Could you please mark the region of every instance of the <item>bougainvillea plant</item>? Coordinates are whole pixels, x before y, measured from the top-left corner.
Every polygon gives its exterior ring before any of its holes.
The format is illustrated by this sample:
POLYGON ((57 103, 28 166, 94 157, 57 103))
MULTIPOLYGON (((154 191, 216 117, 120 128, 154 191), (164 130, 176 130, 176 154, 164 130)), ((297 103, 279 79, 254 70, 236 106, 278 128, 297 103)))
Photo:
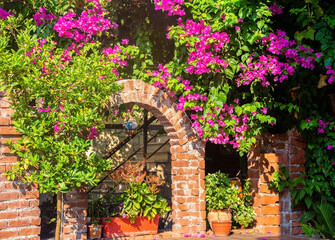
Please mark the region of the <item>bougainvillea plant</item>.
MULTIPOLYGON (((54 181, 46 189, 56 192, 61 189, 66 192, 75 181, 80 185, 77 169, 93 166, 89 173, 104 171, 99 162, 84 154, 90 144, 89 140, 94 138, 103 127, 103 115, 109 117, 119 111, 110 111, 106 108, 110 94, 119 89, 115 83, 118 79, 134 78, 142 80, 166 91, 176 100, 178 109, 187 113, 191 118, 192 126, 201 139, 218 144, 230 145, 241 153, 247 152, 263 130, 276 128, 279 119, 291 119, 282 117, 279 112, 289 115, 299 123, 308 108, 300 104, 306 99, 303 94, 311 93, 311 87, 305 83, 314 81, 314 88, 320 79, 309 77, 322 74, 323 84, 330 85, 334 79, 332 61, 326 61, 323 48, 312 49, 309 41, 303 41, 303 37, 289 38, 293 34, 278 29, 278 19, 285 13, 279 4, 272 1, 243 1, 213 0, 202 1, 164 0, 125 0, 114 1, 104 0, 60 1, 50 0, 45 1, 18 1, 14 4, 10 1, 0 5, 0 45, 1 81, 5 83, 3 87, 11 97, 15 125, 23 134, 23 140, 12 146, 13 151, 22 156, 18 166, 10 172, 9 176, 21 176, 29 182, 43 176, 43 170, 63 161, 59 168, 72 163, 74 175, 69 174, 69 185, 61 185, 54 181), (23 177, 24 172, 29 169, 33 174, 23 177), (310 80, 298 78, 303 72, 310 80), (80 161, 93 161, 84 167, 80 161), (298 97, 291 92, 298 92, 298 97)), ((313 32, 305 25, 303 36, 309 36, 313 32)), ((60 177, 45 173, 52 180, 60 177)), ((300 15, 297 7, 290 12, 300 15)), ((332 27, 329 15, 327 22, 332 27)), ((327 47, 327 59, 330 54, 327 47)), ((95 176, 91 175, 92 183, 95 176)))

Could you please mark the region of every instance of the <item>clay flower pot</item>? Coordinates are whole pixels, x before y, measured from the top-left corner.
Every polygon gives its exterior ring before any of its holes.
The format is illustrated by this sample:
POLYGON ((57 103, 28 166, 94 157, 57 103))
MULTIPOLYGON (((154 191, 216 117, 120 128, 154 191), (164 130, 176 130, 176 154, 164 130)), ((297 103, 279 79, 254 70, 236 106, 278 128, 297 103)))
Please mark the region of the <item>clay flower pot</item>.
POLYGON ((88 238, 91 239, 99 239, 101 238, 103 225, 96 225, 90 224, 92 225, 88 225, 88 238))
POLYGON ((212 224, 212 229, 215 234, 219 236, 228 236, 230 234, 232 223, 232 221, 224 220, 226 221, 217 222, 219 221, 213 221, 212 224))
POLYGON ((104 227, 104 237, 107 238, 123 237, 128 236, 132 236, 148 234, 157 234, 160 215, 156 215, 155 217, 150 219, 150 220, 146 217, 137 217, 134 223, 130 223, 130 218, 126 217, 127 218, 120 217, 102 218, 101 222, 104 227))
POLYGON ((231 230, 232 222, 232 217, 231 210, 229 209, 224 209, 222 210, 209 210, 208 216, 208 220, 213 231, 216 235, 225 236, 229 235, 231 230))

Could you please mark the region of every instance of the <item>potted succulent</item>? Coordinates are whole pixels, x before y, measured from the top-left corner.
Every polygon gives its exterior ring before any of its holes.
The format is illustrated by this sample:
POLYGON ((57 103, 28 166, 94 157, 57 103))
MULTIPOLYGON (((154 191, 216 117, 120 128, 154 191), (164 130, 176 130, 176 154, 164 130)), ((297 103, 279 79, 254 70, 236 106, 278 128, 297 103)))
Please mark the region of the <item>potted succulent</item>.
POLYGON ((213 231, 216 235, 229 235, 231 229, 232 223, 232 219, 231 208, 237 204, 238 200, 238 196, 239 192, 232 184, 230 180, 227 175, 219 171, 212 174, 208 174, 206 177, 206 205, 208 212, 208 220, 211 227, 213 231))
POLYGON ((162 183, 161 178, 153 176, 151 178, 142 172, 143 168, 140 164, 132 165, 134 164, 129 164, 122 167, 117 171, 110 175, 111 180, 116 184, 122 183, 125 188, 124 192, 120 196, 118 200, 119 208, 120 211, 112 216, 102 218, 102 223, 104 226, 104 237, 109 238, 149 234, 156 234, 158 230, 158 224, 160 216, 164 215, 170 211, 166 200, 164 199, 158 194, 159 190, 158 188, 162 183))

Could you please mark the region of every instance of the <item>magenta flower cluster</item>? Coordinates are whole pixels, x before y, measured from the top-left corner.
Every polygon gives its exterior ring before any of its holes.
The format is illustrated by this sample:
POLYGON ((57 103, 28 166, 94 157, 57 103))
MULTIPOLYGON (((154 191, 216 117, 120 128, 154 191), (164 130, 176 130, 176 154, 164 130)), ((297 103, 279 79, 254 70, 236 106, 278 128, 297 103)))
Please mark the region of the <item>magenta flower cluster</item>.
POLYGON ((76 14, 72 12, 69 12, 65 15, 59 18, 57 22, 55 23, 54 28, 61 38, 62 37, 73 39, 77 42, 87 42, 92 40, 92 36, 96 36, 102 32, 117 27, 117 24, 115 23, 112 24, 110 20, 106 19, 102 16, 103 14, 103 9, 98 2, 96 6, 81 13, 81 15, 75 20, 76 14))
POLYGON ((187 39, 192 38, 196 41, 193 46, 187 42, 186 46, 190 49, 188 61, 189 66, 185 70, 191 74, 198 74, 209 73, 211 68, 215 66, 216 72, 220 71, 219 67, 226 68, 228 62, 221 58, 219 54, 215 55, 215 53, 222 51, 226 43, 229 43, 229 38, 227 33, 223 32, 216 32, 212 33, 210 26, 206 26, 202 19, 198 24, 192 20, 187 20, 185 25, 179 21, 179 27, 183 30, 184 34, 180 34, 177 38, 185 38, 187 39))
POLYGON ((281 14, 283 13, 282 8, 281 9, 278 5, 277 7, 277 3, 274 3, 273 5, 269 7, 270 12, 271 10, 272 15, 281 14))
POLYGON ((171 16, 178 15, 182 16, 185 15, 185 11, 180 7, 184 4, 184 0, 154 0, 155 8, 157 10, 159 10, 168 11, 168 15, 171 16))
POLYGON ((301 45, 298 46, 298 49, 293 48, 298 44, 293 40, 288 40, 285 32, 278 29, 276 34, 272 33, 267 37, 263 37, 262 40, 264 45, 268 45, 267 50, 272 53, 278 55, 284 55, 286 58, 286 62, 290 63, 293 62, 297 63, 304 68, 312 70, 315 68, 314 62, 315 64, 316 59, 323 55, 320 53, 313 54, 314 50, 309 48, 306 48, 301 45), (305 57, 302 55, 308 55, 305 57))
POLYGON ((50 13, 48 14, 47 15, 46 10, 45 8, 41 8, 33 15, 33 19, 35 20, 37 26, 39 26, 43 24, 44 22, 48 21, 52 21, 52 20, 57 18, 54 14, 50 13))
POLYGON ((15 13, 13 12, 8 12, 1 8, 0 9, 0 19, 6 19, 11 15, 15 16, 15 13))

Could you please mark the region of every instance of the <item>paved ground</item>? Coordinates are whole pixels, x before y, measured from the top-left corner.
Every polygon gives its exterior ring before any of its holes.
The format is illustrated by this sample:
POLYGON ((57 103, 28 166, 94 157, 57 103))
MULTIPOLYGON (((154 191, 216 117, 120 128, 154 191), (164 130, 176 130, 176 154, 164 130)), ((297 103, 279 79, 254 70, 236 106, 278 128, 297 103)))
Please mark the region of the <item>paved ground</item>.
MULTIPOLYGON (((182 237, 174 235, 172 232, 166 232, 155 235, 146 235, 133 237, 121 238, 117 238, 117 240, 162 240, 160 239, 169 240, 178 240, 182 239, 187 240, 198 240, 202 239, 207 240, 316 240, 316 238, 310 238, 302 236, 281 235, 268 233, 266 234, 258 233, 254 233, 249 230, 233 230, 232 234, 226 237, 220 236, 207 235, 207 236, 202 238, 200 237, 182 237)), ((103 239, 106 240, 111 240, 109 239, 103 239)))

